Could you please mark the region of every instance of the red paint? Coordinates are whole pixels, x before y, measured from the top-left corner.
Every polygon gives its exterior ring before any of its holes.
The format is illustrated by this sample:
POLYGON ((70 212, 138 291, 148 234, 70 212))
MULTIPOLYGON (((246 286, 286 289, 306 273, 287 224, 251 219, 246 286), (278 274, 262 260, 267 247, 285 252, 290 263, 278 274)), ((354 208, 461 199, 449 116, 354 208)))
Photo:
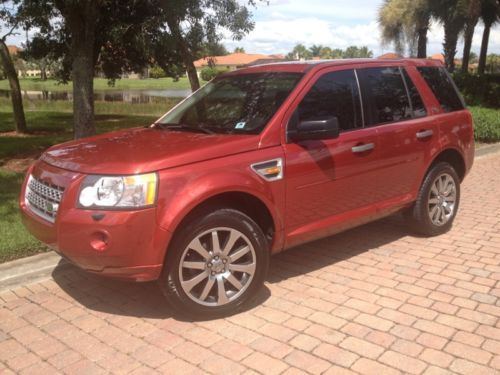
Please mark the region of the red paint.
POLYGON ((21 192, 20 205, 25 225, 32 234, 86 270, 115 277, 142 281, 156 279, 160 275, 166 252, 173 234, 189 212, 209 198, 228 192, 240 192, 254 196, 266 206, 274 221, 275 233, 272 246, 274 252, 347 229, 392 213, 412 203, 415 199, 426 170, 442 151, 454 149, 462 156, 466 172, 472 167, 474 151, 472 119, 467 109, 446 114, 414 66, 440 66, 439 62, 428 60, 370 60, 344 60, 313 64, 275 64, 239 70, 228 74, 272 71, 305 72, 304 77, 259 135, 210 135, 143 128, 115 132, 51 147, 27 173, 49 184, 64 187, 65 191, 55 222, 51 223, 34 214, 24 203, 25 182, 21 192), (341 133, 337 139, 286 143, 286 126, 293 111, 307 91, 324 72, 345 69, 360 69, 375 66, 405 66, 421 95, 428 113, 427 117, 341 133), (137 210, 84 210, 76 207, 80 185, 86 174, 118 175, 152 172, 158 172, 159 184, 156 207, 137 210), (284 179, 267 183, 249 168, 252 163, 283 157, 285 167, 284 179), (354 155, 350 148, 364 143, 374 143, 375 149, 354 155), (422 130, 433 130, 433 135, 427 139, 417 139, 415 134, 422 130), (97 212, 105 215, 98 220, 91 216, 97 212))

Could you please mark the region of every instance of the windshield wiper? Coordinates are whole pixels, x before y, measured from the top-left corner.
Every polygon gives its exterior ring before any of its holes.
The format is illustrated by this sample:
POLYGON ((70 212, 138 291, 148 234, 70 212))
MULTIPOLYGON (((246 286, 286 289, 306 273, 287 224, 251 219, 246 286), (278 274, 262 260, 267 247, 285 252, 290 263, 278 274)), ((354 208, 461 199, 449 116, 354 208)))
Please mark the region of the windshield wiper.
POLYGON ((210 134, 211 135, 216 133, 207 128, 200 126, 190 126, 183 124, 158 123, 155 123, 154 126, 166 130, 182 130, 196 132, 201 132, 206 134, 210 134))

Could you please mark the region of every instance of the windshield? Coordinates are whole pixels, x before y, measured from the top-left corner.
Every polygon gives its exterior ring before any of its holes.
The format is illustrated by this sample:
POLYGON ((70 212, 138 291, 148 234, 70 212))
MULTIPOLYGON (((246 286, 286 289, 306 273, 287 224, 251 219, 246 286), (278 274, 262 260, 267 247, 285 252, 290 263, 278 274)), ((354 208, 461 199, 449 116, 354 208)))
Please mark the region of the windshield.
POLYGON ((223 76, 215 79, 186 99, 160 119, 157 124, 163 128, 170 128, 182 130, 202 131, 221 133, 259 134, 287 97, 302 77, 302 73, 272 72, 223 76))

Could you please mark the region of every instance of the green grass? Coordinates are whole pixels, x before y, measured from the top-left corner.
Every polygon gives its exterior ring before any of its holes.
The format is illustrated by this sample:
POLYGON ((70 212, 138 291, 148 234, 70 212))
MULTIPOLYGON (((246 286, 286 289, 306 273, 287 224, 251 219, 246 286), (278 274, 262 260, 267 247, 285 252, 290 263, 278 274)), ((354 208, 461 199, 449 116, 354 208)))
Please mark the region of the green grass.
POLYGON ((471 106, 469 108, 473 116, 475 125, 475 140, 478 142, 490 143, 495 142, 500 142, 500 109, 493 109, 476 106, 471 106))
MULTIPOLYGON (((114 86, 110 86, 107 79, 99 78, 94 78, 94 90, 134 90, 157 89, 186 89, 190 88, 189 82, 187 78, 181 77, 179 81, 175 81, 171 78, 150 79, 122 79, 116 80, 114 86)), ((20 80, 21 90, 38 91, 72 91, 72 86, 71 82, 64 84, 59 84, 56 80, 50 79, 43 81, 38 78, 24 78, 20 80)), ((9 84, 7 80, 0 80, 0 89, 10 90, 9 84)))
POLYGON ((24 174, 6 171, 0 168, 0 196, 0 263, 13 259, 34 254, 40 252, 46 251, 49 249, 30 235, 23 226, 18 208, 18 199, 20 187, 22 183, 24 174))

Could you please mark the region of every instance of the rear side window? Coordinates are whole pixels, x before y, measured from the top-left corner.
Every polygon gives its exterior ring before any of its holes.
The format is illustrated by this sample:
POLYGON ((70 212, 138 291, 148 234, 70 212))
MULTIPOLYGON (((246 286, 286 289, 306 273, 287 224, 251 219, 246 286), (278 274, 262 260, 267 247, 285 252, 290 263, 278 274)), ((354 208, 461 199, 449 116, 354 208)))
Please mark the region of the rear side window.
POLYGON ((363 100, 367 114, 366 125, 374 125, 411 119, 412 115, 410 103, 405 85, 399 68, 395 67, 381 67, 375 68, 361 69, 357 71, 360 78, 363 92, 363 100))
POLYGON ((464 105, 461 98, 456 89, 450 77, 444 68, 438 67, 418 67, 417 69, 420 73, 436 97, 445 112, 450 112, 464 109, 464 105))
POLYGON ((320 77, 298 106, 298 113, 299 121, 316 120, 322 120, 331 117, 337 117, 340 129, 344 131, 362 127, 362 123, 360 99, 356 78, 353 70, 346 70, 327 73, 320 77))
POLYGON ((426 116, 427 112, 420 95, 416 87, 405 69, 401 69, 408 89, 408 91, 411 101, 413 112, 413 117, 417 118, 426 116))

